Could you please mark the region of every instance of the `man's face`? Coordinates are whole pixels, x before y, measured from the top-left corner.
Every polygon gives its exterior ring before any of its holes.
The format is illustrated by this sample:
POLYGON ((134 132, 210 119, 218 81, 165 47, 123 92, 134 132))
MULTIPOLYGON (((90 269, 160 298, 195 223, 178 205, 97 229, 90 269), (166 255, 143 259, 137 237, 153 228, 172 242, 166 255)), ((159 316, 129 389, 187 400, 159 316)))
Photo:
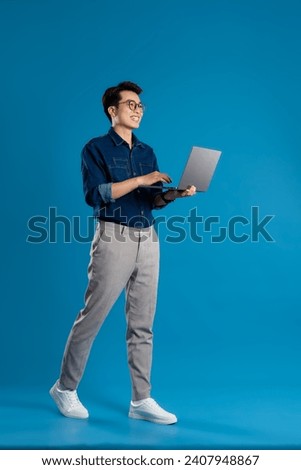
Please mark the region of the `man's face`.
POLYGON ((135 129, 139 127, 143 114, 141 109, 134 105, 141 103, 139 96, 135 92, 129 91, 123 91, 119 93, 121 98, 119 102, 118 107, 112 107, 112 126, 116 125, 123 126, 129 129, 135 129))

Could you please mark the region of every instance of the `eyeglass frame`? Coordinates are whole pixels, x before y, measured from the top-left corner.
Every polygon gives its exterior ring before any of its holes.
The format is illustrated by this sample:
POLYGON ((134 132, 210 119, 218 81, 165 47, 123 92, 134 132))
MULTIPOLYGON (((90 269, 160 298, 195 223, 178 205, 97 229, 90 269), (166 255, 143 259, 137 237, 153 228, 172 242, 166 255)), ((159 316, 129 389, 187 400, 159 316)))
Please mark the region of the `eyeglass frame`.
POLYGON ((143 115, 146 109, 146 106, 141 102, 138 103, 131 99, 129 99, 118 103, 117 106, 117 108, 119 104, 127 104, 130 110, 132 111, 136 111, 137 107, 141 112, 143 115), (131 108, 130 103, 134 103, 134 109, 131 108))

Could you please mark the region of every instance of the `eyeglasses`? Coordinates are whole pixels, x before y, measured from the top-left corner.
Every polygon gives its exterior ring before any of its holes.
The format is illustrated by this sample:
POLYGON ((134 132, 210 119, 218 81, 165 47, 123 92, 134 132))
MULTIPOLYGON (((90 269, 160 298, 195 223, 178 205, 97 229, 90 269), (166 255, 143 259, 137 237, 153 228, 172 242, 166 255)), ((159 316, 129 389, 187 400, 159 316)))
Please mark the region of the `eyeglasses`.
POLYGON ((127 104, 130 110, 132 111, 136 111, 137 107, 141 113, 144 113, 146 108, 145 105, 140 102, 141 103, 137 103, 133 100, 125 100, 127 101, 120 102, 117 104, 127 104))

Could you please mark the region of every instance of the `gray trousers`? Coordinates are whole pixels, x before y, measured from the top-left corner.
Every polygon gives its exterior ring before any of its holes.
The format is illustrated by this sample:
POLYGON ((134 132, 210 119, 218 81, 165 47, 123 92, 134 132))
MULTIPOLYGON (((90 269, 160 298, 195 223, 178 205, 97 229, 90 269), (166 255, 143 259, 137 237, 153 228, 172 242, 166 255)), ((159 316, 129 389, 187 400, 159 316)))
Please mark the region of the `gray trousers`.
POLYGON ((138 400, 150 397, 150 376, 152 357, 153 336, 152 329, 157 297, 159 254, 159 244, 157 235, 153 226, 146 229, 137 229, 123 226, 110 222, 101 221, 97 225, 90 253, 90 262, 88 268, 88 285, 85 295, 85 306, 79 313, 74 323, 67 342, 62 363, 60 381, 65 387, 73 390, 77 388, 83 374, 93 342, 108 313, 124 289, 126 294, 126 311, 127 329, 126 336, 128 357, 132 386, 132 400, 138 400))

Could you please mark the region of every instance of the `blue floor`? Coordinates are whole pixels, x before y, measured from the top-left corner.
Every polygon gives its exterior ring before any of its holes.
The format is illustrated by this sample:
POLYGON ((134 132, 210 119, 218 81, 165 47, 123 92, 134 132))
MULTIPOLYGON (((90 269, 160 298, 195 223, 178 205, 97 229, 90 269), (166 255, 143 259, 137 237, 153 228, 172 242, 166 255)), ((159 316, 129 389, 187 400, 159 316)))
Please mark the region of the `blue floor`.
POLYGON ((282 387, 278 386, 268 388, 224 388, 180 389, 176 391, 162 390, 159 402, 173 412, 177 413, 179 421, 176 425, 166 426, 127 419, 128 402, 121 390, 107 390, 96 393, 81 388, 80 398, 89 409, 91 417, 87 420, 77 420, 64 418, 59 414, 46 389, 25 389, 2 389, 0 393, 0 448, 5 449, 233 449, 301 449, 301 387, 282 387))

